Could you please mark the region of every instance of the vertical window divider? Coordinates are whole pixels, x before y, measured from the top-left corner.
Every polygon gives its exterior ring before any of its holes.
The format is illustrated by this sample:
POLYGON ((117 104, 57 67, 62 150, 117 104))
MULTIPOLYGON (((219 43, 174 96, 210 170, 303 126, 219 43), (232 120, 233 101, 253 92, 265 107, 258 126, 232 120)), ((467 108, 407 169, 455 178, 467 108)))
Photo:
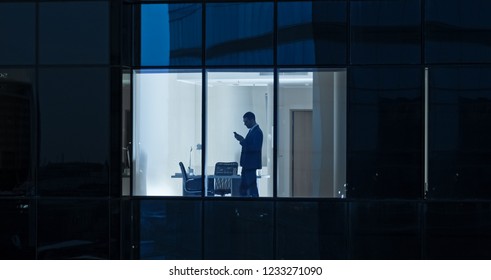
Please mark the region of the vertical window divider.
POLYGON ((425 199, 427 198, 429 186, 428 185, 428 131, 429 131, 428 127, 428 123, 429 119, 428 120, 429 98, 429 83, 428 79, 429 75, 428 67, 425 67, 424 70, 424 110, 423 114, 424 120, 424 162, 423 166, 424 170, 424 189, 423 198, 425 199))

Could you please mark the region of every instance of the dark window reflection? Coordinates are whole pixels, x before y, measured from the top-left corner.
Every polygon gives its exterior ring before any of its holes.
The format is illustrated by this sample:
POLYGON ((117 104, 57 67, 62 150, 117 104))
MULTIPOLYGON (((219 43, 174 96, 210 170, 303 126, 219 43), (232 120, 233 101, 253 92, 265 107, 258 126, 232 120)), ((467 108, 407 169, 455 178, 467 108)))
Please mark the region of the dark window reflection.
POLYGON ((482 259, 489 260, 491 257, 491 204, 488 202, 431 202, 427 204, 425 224, 425 242, 426 246, 425 259, 452 259, 461 260, 466 259, 471 260, 482 259))
POLYGON ((35 158, 36 153, 34 149, 36 147, 35 138, 35 124, 33 120, 36 116, 35 110, 33 84, 33 74, 31 70, 11 69, 0 69, 0 179, 0 195, 24 195, 33 192, 33 177, 35 158))
POLYGON ((202 259, 202 246, 201 201, 174 201, 152 200, 143 200, 139 202, 139 218, 140 230, 139 228, 140 259, 202 259))
POLYGON ((38 259, 108 259, 110 246, 110 221, 109 200, 104 199, 98 200, 77 200, 64 199, 60 200, 38 200, 38 217, 37 221, 38 225, 37 248, 38 259))
POLYGON ((43 64, 109 64, 109 2, 47 2, 39 4, 39 61, 43 64))
POLYGON ((431 63, 459 63, 457 62, 478 63, 491 62, 491 22, 489 19, 489 12, 491 9, 491 1, 485 0, 464 1, 458 0, 441 1, 439 0, 427 0, 425 12, 426 16, 425 22, 426 32, 426 62, 431 63))
POLYGON ((273 63, 273 3, 272 2, 242 3, 208 3, 206 11, 206 64, 211 65, 269 65, 273 63))
POLYGON ((21 64, 35 64, 35 3, 0 3, 0 33, 2 37, 0 45, 0 64, 6 65, 21 64))
POLYGON ((26 200, 12 200, 0 200, 0 228, 3 230, 0 230, 0 259, 5 260, 12 260, 23 259, 30 260, 35 259, 35 214, 34 210, 35 206, 32 201, 26 200))
POLYGON ((491 176, 491 118, 491 69, 475 67, 449 67, 447 68, 430 68, 429 73, 429 186, 429 198, 491 198, 491 176))
POLYGON ((357 64, 362 64, 367 63, 371 64, 380 63, 386 64, 391 63, 408 63, 417 64, 421 62, 421 10, 419 1, 409 0, 394 0, 390 1, 382 0, 375 0, 371 1, 361 0, 351 0, 351 62, 357 64))
POLYGON ((278 4, 278 64, 342 64, 346 63, 346 20, 347 0, 330 0, 324 1, 280 2, 278 4))
POLYGON ((350 72, 348 106, 348 172, 348 197, 379 198, 414 198, 421 197, 423 187, 422 182, 422 157, 423 153, 422 138, 423 127, 422 118, 422 71, 418 68, 355 68, 350 72))
POLYGON ((104 68, 55 68, 39 70, 39 110, 40 140, 38 186, 40 194, 87 195, 108 195, 109 153, 109 116, 110 112, 109 101, 109 71, 104 68))
POLYGON ((272 202, 244 201, 207 201, 205 205, 204 230, 204 259, 273 259, 273 215, 272 202))
POLYGON ((421 248, 420 207, 418 202, 350 202, 351 237, 352 259, 417 259, 421 258, 421 248))
POLYGON ((276 229, 277 235, 277 259, 346 259, 348 256, 348 245, 347 241, 348 230, 347 223, 348 219, 347 212, 347 203, 343 202, 278 202, 276 211, 277 219, 276 229))
POLYGON ((201 65, 202 51, 201 52, 202 40, 202 9, 200 4, 150 4, 148 5, 141 5, 141 31, 140 35, 141 61, 141 65, 157 65, 161 66, 174 65, 201 65))

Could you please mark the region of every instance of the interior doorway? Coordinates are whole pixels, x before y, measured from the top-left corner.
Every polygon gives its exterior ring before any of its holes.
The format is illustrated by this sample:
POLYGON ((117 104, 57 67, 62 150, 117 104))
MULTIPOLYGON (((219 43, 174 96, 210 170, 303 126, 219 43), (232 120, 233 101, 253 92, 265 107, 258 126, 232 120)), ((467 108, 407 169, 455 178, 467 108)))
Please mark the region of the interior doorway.
POLYGON ((312 165, 313 159, 312 155, 313 149, 313 139, 312 137, 313 133, 312 121, 313 115, 312 110, 291 110, 291 125, 292 137, 291 141, 292 161, 291 168, 292 196, 299 197, 311 196, 313 192, 312 171, 312 165))

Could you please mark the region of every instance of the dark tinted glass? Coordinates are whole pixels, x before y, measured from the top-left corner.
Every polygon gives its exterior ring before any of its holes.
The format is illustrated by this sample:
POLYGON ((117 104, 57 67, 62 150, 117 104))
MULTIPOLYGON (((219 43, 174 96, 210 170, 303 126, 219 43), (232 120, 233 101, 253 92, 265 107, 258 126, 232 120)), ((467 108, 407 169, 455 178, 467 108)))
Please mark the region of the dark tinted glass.
POLYGON ((139 221, 140 227, 139 234, 140 254, 139 259, 202 259, 202 244, 201 201, 176 201, 154 200, 143 200, 139 202, 139 221))
POLYGON ((0 228, 2 229, 0 232, 0 259, 4 260, 27 259, 35 259, 35 211, 34 213, 35 206, 32 201, 27 200, 7 199, 9 200, 2 199, 0 202, 0 228))
POLYGON ((106 2, 48 2, 39 4, 39 62, 43 64, 109 64, 109 4, 106 2))
POLYGON ((422 112, 423 105, 422 92, 422 71, 418 68, 410 67, 406 68, 352 68, 350 72, 348 94, 348 148, 347 165, 348 197, 395 198, 414 198, 421 197, 422 189, 422 157, 423 153, 422 138, 423 133, 422 112))
POLYGON ((39 70, 39 129, 40 133, 38 186, 40 194, 46 194, 75 195, 79 196, 88 195, 108 195, 109 153, 109 118, 110 114, 109 97, 109 71, 105 68, 51 68, 39 70))
POLYGON ((273 3, 272 2, 236 3, 208 3, 206 10, 206 65, 271 65, 273 62, 273 3))
POLYGON ((343 202, 334 202, 278 202, 276 215, 277 251, 276 259, 346 259, 348 250, 347 237, 348 233, 347 220, 347 203, 343 202))
POLYGON ((58 200, 38 200, 38 232, 37 247, 38 259, 109 259, 109 254, 110 242, 109 238, 110 234, 109 201, 105 199, 97 200, 79 200, 62 199, 58 200))
POLYGON ((421 14, 420 1, 414 0, 375 0, 371 1, 363 0, 351 0, 351 63, 358 64, 375 64, 406 63, 417 64, 421 62, 421 14))
POLYGON ((36 108, 34 90, 33 71, 26 69, 18 69, 0 68, 0 179, 0 195, 24 195, 33 193, 34 179, 33 175, 36 152, 35 128, 36 108))
POLYGON ((478 63, 491 62, 491 46, 489 38, 491 37, 491 22, 489 19, 489 12, 491 9, 491 1, 485 0, 462 1, 458 0, 441 1, 437 0, 426 0, 425 18, 426 38, 425 36, 426 63, 478 63))
POLYGON ((2 37, 0 45, 0 65, 17 64, 35 64, 35 3, 0 3, 0 33, 2 37))
POLYGON ((206 201, 205 206, 204 229, 204 259, 273 259, 273 215, 272 202, 244 201, 206 201))
POLYGON ((421 258, 421 240, 420 217, 420 207, 418 202, 352 202, 350 205, 351 227, 351 239, 350 241, 353 259, 417 259, 421 258))
POLYGON ((429 151, 429 198, 491 198, 491 179, 489 175, 491 171, 491 79, 491 68, 466 67, 429 68, 429 151))
POLYGON ((346 63, 346 20, 347 0, 331 0, 316 2, 305 1, 299 2, 278 2, 278 64, 342 64, 346 63))
POLYGON ((149 4, 147 5, 141 5, 141 12, 140 55, 141 65, 165 66, 170 65, 201 65, 202 57, 202 11, 201 4, 149 4))
POLYGON ((462 202, 458 203, 450 202, 431 202, 427 204, 425 230, 426 241, 425 242, 427 250, 425 254, 425 259, 485 259, 489 260, 491 257, 491 204, 488 202, 462 202))

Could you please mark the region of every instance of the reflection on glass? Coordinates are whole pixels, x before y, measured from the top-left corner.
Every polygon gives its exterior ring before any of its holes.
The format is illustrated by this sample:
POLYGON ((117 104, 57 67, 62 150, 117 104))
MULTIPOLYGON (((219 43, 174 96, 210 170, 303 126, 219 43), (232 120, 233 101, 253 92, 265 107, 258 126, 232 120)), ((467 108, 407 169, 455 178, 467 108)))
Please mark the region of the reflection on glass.
POLYGON ((269 65, 273 63, 273 1, 268 2, 228 3, 208 3, 206 7, 206 64, 211 65, 241 65, 245 64, 250 65, 269 65))
POLYGON ((346 30, 346 19, 347 1, 343 0, 330 0, 326 1, 310 1, 278 2, 278 64, 286 65, 301 64, 344 64, 346 61, 346 43, 347 39, 346 30))
MULTIPOLYGON (((244 121, 243 117, 246 112, 252 112, 255 116, 255 120, 262 132, 261 157, 257 159, 259 168, 256 172, 256 182, 260 196, 273 196, 272 171, 272 154, 273 104, 273 72, 269 69, 247 71, 243 70, 235 70, 220 72, 209 72, 207 76, 207 122, 206 149, 207 153, 205 170, 207 175, 206 186, 208 195, 216 195, 241 196, 240 185, 244 176, 248 178, 246 172, 252 167, 243 159, 241 163, 241 152, 245 144, 241 144, 234 136, 234 132, 247 139, 252 139, 253 135, 258 132, 257 127, 250 132, 244 121), (229 189, 224 193, 215 191, 220 187, 222 177, 214 177, 223 175, 231 179, 223 188, 229 189), (226 168, 222 168, 216 163, 229 163, 230 173, 226 168), (233 170, 233 166, 237 166, 237 170, 233 170)), ((250 180, 254 180, 253 174, 250 180)), ((253 152, 258 155, 257 151, 253 152)))
POLYGON ((487 63, 491 62, 491 46, 488 39, 491 35, 491 22, 489 19, 489 11, 491 8, 491 1, 487 0, 475 0, 471 3, 459 0, 449 0, 445 1, 433 0, 425 0, 425 53, 426 63, 487 63))
POLYGON ((110 9, 108 1, 81 1, 77 2, 67 1, 60 1, 58 2, 43 2, 39 3, 39 23, 38 28, 39 32, 39 45, 38 50, 40 63, 45 64, 105 64, 109 63, 110 28, 109 11, 110 9), (87 18, 90 14, 90 20, 87 18))
POLYGON ((173 65, 201 65, 201 60, 202 28, 201 30, 202 19, 201 4, 150 4, 146 5, 141 5, 141 65, 156 65, 160 66, 173 65))
POLYGON ((429 171, 428 177, 429 181, 428 198, 469 199, 489 199, 491 195, 491 179, 489 175, 491 171, 491 110, 491 82, 489 78, 491 74, 491 69, 484 67, 431 67, 429 71, 429 171))
POLYGON ((423 133, 424 129, 423 112, 423 70, 419 67, 355 67, 350 69, 349 99, 348 150, 348 197, 353 198, 420 198, 423 190, 423 183, 424 142, 423 133))
POLYGON ((351 53, 350 55, 352 63, 411 63, 416 64, 421 62, 421 8, 420 1, 406 0, 373 0, 369 1, 363 0, 350 0, 351 48, 351 53))
POLYGON ((35 118, 33 89, 32 80, 32 72, 18 69, 0 69, 0 179, 0 195, 13 195, 17 194, 22 195, 31 190, 33 186, 33 168, 35 152, 34 124, 33 119, 35 118))
MULTIPOLYGON (((201 88, 201 72, 188 71, 148 70, 139 70, 134 72, 133 99, 134 136, 133 153, 134 164, 133 169, 133 195, 155 195, 178 196, 190 194, 184 191, 185 181, 182 175, 188 175, 189 179, 193 179, 201 174, 201 88), (185 173, 180 170, 179 162, 183 163, 185 173)), ((201 184, 193 184, 193 195, 201 195, 201 184)))
POLYGON ((345 70, 326 70, 296 69, 298 70, 279 71, 278 109, 278 196, 287 197, 345 197, 346 169, 346 74, 345 70))
POLYGON ((121 154, 122 182, 122 195, 130 195, 131 160, 132 129, 131 101, 131 73, 125 71, 122 75, 122 114, 121 118, 122 122, 121 132, 122 130, 121 141, 121 145, 122 149, 121 154))
POLYGON ((36 3, 13 3, 18 1, 11 1, 12 3, 0 3, 0 33, 2 36, 0 47, 0 64, 6 65, 21 64, 35 64, 35 47, 36 27, 35 23, 36 17, 36 3))

